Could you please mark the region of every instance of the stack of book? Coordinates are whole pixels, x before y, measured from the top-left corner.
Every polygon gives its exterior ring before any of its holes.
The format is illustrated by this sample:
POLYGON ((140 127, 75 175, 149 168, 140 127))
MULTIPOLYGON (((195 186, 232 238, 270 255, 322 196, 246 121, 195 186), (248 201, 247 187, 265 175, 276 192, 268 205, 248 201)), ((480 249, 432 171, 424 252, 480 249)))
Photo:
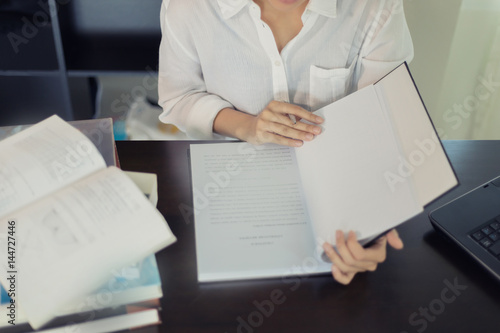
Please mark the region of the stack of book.
MULTIPOLYGON (((71 305, 67 305, 59 313, 54 313, 54 318, 39 332, 79 332, 83 333, 110 332, 160 324, 159 312, 160 306, 160 298, 162 297, 161 282, 154 254, 150 255, 139 263, 131 265, 113 272, 114 276, 90 295, 71 305)), ((27 315, 22 312, 22 304, 14 315, 9 317, 11 299, 7 290, 1 286, 0 323, 0 331, 7 333, 30 332, 35 330, 30 326, 27 315)))
POLYGON ((155 208, 157 200, 155 175, 124 172, 118 168, 110 120, 100 120, 77 122, 73 126, 54 116, 0 142, 0 331, 5 332, 111 332, 159 324, 159 300, 162 296, 161 281, 154 253, 177 241, 164 218, 155 208))

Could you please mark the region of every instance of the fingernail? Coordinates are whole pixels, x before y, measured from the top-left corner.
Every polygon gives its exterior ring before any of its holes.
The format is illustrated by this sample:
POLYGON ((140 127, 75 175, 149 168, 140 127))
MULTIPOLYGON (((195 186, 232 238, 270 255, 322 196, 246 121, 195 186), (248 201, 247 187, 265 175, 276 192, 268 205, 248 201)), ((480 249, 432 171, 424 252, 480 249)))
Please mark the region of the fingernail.
POLYGON ((321 128, 317 127, 316 126, 313 130, 314 133, 319 134, 321 133, 321 128))
POLYGON ((306 140, 312 140, 314 138, 313 135, 308 133, 307 135, 306 133, 306 140))
POLYGON ((315 119, 315 121, 319 123, 323 122, 324 119, 318 116, 316 116, 315 119))
POLYGON ((295 141, 294 144, 295 147, 301 147, 303 144, 303 142, 299 141, 295 141))

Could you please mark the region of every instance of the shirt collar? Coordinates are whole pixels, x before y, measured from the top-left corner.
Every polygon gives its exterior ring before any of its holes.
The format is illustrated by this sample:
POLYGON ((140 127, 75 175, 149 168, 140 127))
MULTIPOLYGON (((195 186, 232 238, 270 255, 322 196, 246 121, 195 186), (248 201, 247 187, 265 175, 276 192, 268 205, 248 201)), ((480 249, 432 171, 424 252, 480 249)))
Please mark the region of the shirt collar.
POLYGON ((337 16, 337 4, 338 0, 310 0, 310 1, 307 8, 308 9, 321 15, 331 18, 336 18, 337 16))
POLYGON ((240 11, 248 4, 252 2, 252 0, 217 0, 218 3, 222 14, 224 19, 228 19, 230 18, 240 11))
MULTIPOLYGON (((307 9, 317 13, 334 19, 337 15, 337 0, 309 0, 309 5, 308 3, 307 9)), ((243 9, 247 4, 254 2, 251 0, 217 0, 221 10, 224 19, 229 19, 243 9)))

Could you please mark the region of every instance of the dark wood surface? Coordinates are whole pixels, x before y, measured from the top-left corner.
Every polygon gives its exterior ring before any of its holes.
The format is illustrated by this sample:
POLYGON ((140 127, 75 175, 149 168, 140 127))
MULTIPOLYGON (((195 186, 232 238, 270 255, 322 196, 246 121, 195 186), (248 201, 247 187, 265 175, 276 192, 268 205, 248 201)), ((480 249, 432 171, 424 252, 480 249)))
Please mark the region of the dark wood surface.
POLYGON ((500 284, 475 262, 435 233, 427 216, 429 211, 500 174, 500 141, 445 141, 444 145, 460 181, 461 185, 427 207, 425 212, 397 228, 406 246, 402 251, 389 250, 388 258, 375 272, 358 275, 348 287, 335 283, 330 275, 224 283, 202 284, 197 283, 194 229, 194 222, 189 210, 192 205, 187 150, 191 142, 176 142, 116 142, 121 165, 124 170, 151 172, 158 174, 159 198, 158 208, 165 217, 179 241, 157 254, 164 294, 161 315, 163 324, 157 329, 161 332, 180 333, 198 332, 237 333, 268 332, 395 332, 499 332, 500 284), (454 292, 449 286, 456 284, 454 292), (270 305, 273 299, 279 304, 270 305))

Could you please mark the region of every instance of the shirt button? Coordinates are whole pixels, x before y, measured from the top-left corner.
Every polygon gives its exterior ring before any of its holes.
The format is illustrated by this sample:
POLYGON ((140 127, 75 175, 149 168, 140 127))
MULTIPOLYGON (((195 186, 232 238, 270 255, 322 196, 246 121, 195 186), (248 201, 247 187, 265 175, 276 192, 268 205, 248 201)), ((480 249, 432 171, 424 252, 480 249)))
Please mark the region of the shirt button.
POLYGON ((278 67, 282 64, 281 63, 279 60, 276 60, 274 63, 275 66, 278 67))

